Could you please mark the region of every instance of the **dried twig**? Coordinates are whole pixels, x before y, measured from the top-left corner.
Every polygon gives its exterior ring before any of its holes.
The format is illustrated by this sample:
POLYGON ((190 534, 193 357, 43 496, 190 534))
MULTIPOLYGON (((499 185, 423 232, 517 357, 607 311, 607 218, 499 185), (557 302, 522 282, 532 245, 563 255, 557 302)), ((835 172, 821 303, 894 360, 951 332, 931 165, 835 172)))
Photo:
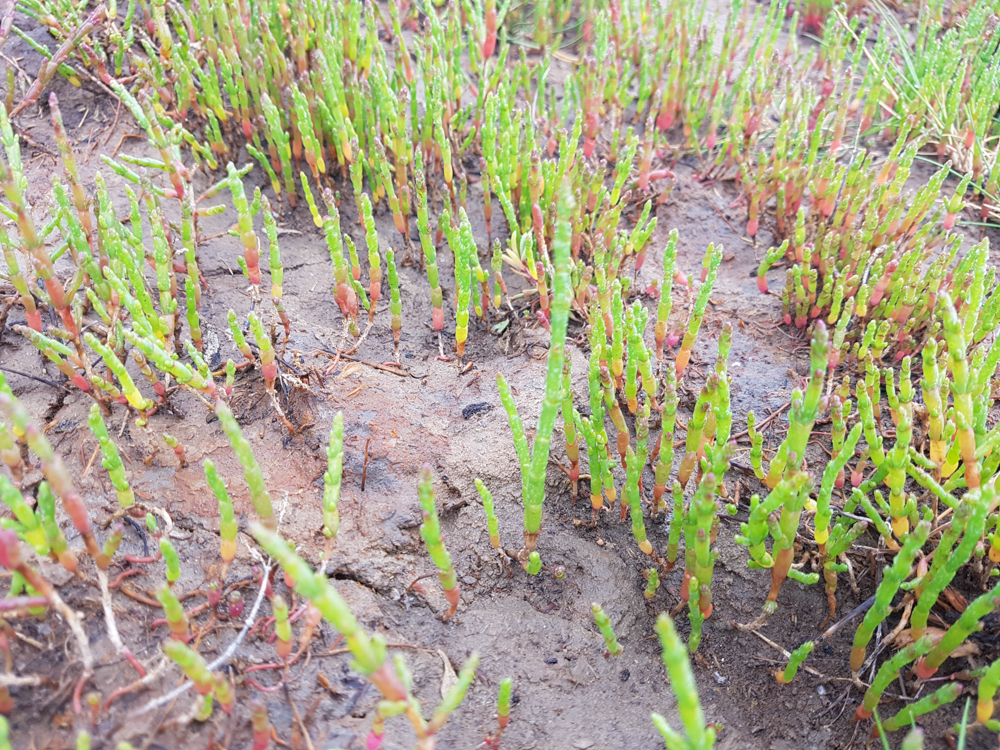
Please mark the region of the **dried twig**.
MULTIPOLYGON (((758 630, 750 630, 750 632, 757 636, 766 643, 780 652, 786 659, 791 656, 790 652, 781 646, 760 633, 758 630)), ((821 679, 838 679, 836 678, 828 678, 819 672, 803 664, 800 668, 805 671, 821 679)))
POLYGON ((43 684, 43 678, 37 675, 16 675, 0 673, 0 687, 39 686, 43 684))
MULTIPOLYGON (((220 656, 208 665, 208 670, 213 671, 225 665, 235 652, 252 627, 263 599, 267 584, 269 580, 270 566, 265 566, 261 579, 261 583, 256 600, 247 617, 243 627, 237 636, 220 656)), ((193 685, 193 681, 186 681, 184 684, 164 695, 147 703, 131 714, 129 718, 136 718, 173 701, 188 691, 193 685)))
MULTIPOLYGON (((780 414, 792 404, 788 402, 778 408, 778 409, 756 425, 756 429, 759 431, 764 427, 768 425, 780 414)), ((744 430, 743 432, 738 433, 730 438, 733 442, 740 438, 749 435, 748 430, 744 430)))
POLYGON ((108 579, 105 571, 98 568, 97 575, 101 590, 102 598, 102 603, 108 635, 118 655, 122 656, 135 668, 141 678, 147 675, 146 669, 123 643, 117 628, 113 610, 108 579))

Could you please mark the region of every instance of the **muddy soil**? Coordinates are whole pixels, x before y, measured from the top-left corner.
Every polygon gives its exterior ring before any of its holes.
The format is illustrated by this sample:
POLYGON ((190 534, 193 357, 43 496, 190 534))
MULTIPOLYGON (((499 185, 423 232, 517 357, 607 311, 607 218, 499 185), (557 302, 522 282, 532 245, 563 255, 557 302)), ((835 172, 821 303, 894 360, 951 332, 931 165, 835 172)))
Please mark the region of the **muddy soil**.
MULTIPOLYGON (((384 636, 410 664, 418 697, 430 715, 450 677, 473 651, 482 662, 469 696, 438 736, 441 748, 475 748, 494 727, 496 685, 506 676, 514 677, 515 702, 504 748, 653 748, 662 744, 648 716, 654 710, 680 725, 652 626, 657 615, 678 605, 681 570, 669 574, 652 602, 642 597, 644 558, 615 507, 592 529, 585 486, 574 504, 568 481, 555 463, 567 464, 560 433, 554 434, 540 551, 547 568, 537 579, 510 565, 489 545, 483 510, 472 481, 479 476, 494 493, 504 546, 520 547, 520 475, 494 378, 501 372, 511 384, 530 436, 542 399, 547 336, 524 306, 472 323, 465 362, 438 360, 426 278, 413 263, 400 267, 403 319, 400 367, 378 367, 394 359, 387 302, 381 301, 373 330, 355 358, 333 360, 342 333, 327 249, 303 205, 292 212, 285 203, 280 240, 285 268, 284 300, 294 328, 281 347, 283 383, 279 402, 298 430, 293 435, 280 423, 258 371, 241 372, 232 405, 262 467, 286 536, 315 564, 323 547, 321 501, 326 442, 334 414, 345 413, 345 452, 340 535, 328 572, 365 627, 384 636), (441 622, 445 602, 418 532, 417 471, 427 462, 432 468, 444 533, 462 583, 462 604, 453 620, 441 622), (599 601, 612 620, 625 653, 609 659, 589 611, 599 601), (566 566, 565 581, 551 577, 554 565, 566 566)), ((732 627, 758 618, 770 581, 768 572, 747 569, 745 550, 731 541, 759 484, 750 471, 746 438, 726 479, 743 497, 740 515, 722 519, 714 591, 715 608, 693 666, 707 717, 723 724, 720 748, 860 748, 870 728, 850 722, 861 695, 849 683, 850 626, 821 643, 793 685, 777 685, 772 673, 784 663, 780 651, 817 637, 827 609, 823 588, 786 581, 775 614, 755 634, 732 627)), ((723 243, 726 253, 694 356, 683 383, 679 416, 685 422, 715 357, 719 330, 726 320, 735 324, 730 364, 735 433, 743 431, 748 408, 762 418, 785 405, 808 371, 808 350, 802 337, 779 326, 780 301, 755 289, 756 266, 771 239, 763 229, 754 245, 742 232, 746 218, 729 184, 700 185, 693 177, 700 165, 693 158, 677 164, 678 183, 656 213, 659 223, 635 289, 645 289, 663 271, 656 255, 671 228, 680 229, 678 267, 697 275, 707 243, 723 243)), ((219 427, 196 399, 181 393, 142 430, 117 406, 110 423, 139 499, 165 509, 174 523, 171 537, 184 562, 179 592, 201 591, 217 563, 218 514, 200 465, 210 457, 229 485, 243 529, 252 510, 240 469, 219 427), (184 443, 188 465, 182 468, 160 437, 166 431, 184 443)), ((282 681, 279 671, 245 669, 274 660, 274 650, 258 632, 243 641, 233 671, 277 691, 263 694, 277 738, 287 744, 304 725, 314 748, 363 748, 377 696, 350 666, 331 627, 325 624, 304 660, 282 681)), ((20 309, 12 308, 0 333, 0 362, 12 387, 69 465, 96 522, 107 521, 116 506, 113 488, 95 456, 96 442, 85 424, 90 402, 9 327, 24 321, 20 309)), ((46 677, 43 688, 13 688, 12 734, 17 748, 70 748, 76 731, 68 696, 80 672, 64 629, 52 614, 45 621, 19 620, 13 672, 46 677)), ((92 729, 98 749, 126 739, 139 747, 249 746, 248 701, 201 724, 189 721, 191 698, 139 714, 147 702, 180 683, 172 665, 148 689, 118 698, 92 729)), ((240 359, 224 321, 229 308, 244 316, 252 304, 237 266, 238 240, 223 234, 200 246, 200 265, 208 284, 201 312, 207 340, 218 341, 218 360, 240 359)), ((55 82, 86 181, 122 136, 135 130, 109 99, 55 82)), ((73 607, 82 612, 99 667, 90 687, 105 698, 136 677, 107 642, 98 592, 41 563, 73 607)), ((150 669, 159 664, 163 628, 151 627, 160 610, 119 593, 113 597, 122 638, 150 669)), ((30 200, 42 206, 56 167, 46 108, 28 111, 20 122, 37 145, 23 147, 31 178, 30 200)), ((879 549, 875 537, 862 537, 855 565, 857 591, 842 576, 838 610, 845 614, 873 592, 879 549)), ((586 414, 586 360, 580 320, 571 321, 569 352, 578 407, 586 414)), ((226 583, 241 587, 249 607, 257 591, 249 569, 261 561, 245 535, 226 583)), ((238 627, 221 612, 199 649, 210 658, 229 644, 238 627)), ((942 748, 961 707, 941 709, 926 722, 929 748, 942 748)), ((161 561, 121 585, 148 597, 165 575, 161 561)), ((480 247, 487 246, 478 183, 470 186, 469 211, 480 247)), ((386 748, 413 747, 406 721, 389 720, 386 748)), ((385 206, 376 214, 382 245, 402 249, 385 206)), ((984 664, 994 648, 985 632, 977 655, 948 664, 955 670, 984 664)), ((233 219, 233 211, 202 223, 203 238, 224 233, 233 219)), ((129 526, 122 553, 143 555, 148 539, 129 526)), ((344 231, 362 240, 351 200, 341 204, 344 231)), ((784 413, 769 426, 765 448, 780 443, 787 421, 784 413)), ((648 526, 653 546, 665 546, 669 523, 648 526)), ((825 425, 820 425, 810 461, 822 464, 825 425)), ((441 249, 442 279, 451 279, 452 257, 441 249)), ((104 170, 113 194, 124 195, 122 180, 104 170)), ((124 139, 122 153, 143 153, 139 140, 124 139)), ((686 320, 688 304, 675 305, 672 326, 686 320)), ((201 191, 214 180, 201 175, 195 185, 201 191)), ((266 187, 256 170, 247 185, 266 187)), ((454 297, 445 283, 446 311, 454 297)), ((266 300, 258 310, 274 319, 266 300)))

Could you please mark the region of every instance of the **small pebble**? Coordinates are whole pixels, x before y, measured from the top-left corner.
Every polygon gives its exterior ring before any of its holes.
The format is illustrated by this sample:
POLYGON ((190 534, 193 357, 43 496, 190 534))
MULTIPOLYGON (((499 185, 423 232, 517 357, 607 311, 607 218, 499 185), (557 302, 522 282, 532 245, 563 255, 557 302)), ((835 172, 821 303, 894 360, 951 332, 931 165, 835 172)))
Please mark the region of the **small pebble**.
POLYGON ((468 405, 463 409, 462 414, 463 418, 467 420, 476 415, 482 413, 487 412, 493 409, 493 405, 485 401, 468 405))
POLYGON ((545 660, 545 663, 550 665, 554 665, 558 663, 558 659, 556 658, 549 658, 545 660))
POLYGON ((718 684, 722 685, 726 683, 727 678, 723 676, 718 672, 714 672, 714 676, 718 684))
POLYGON ((572 746, 578 750, 586 750, 591 747, 595 744, 593 740, 587 739, 582 739, 574 742, 572 746))
POLYGON ((620 680, 623 682, 627 681, 630 677, 630 672, 628 669, 624 669, 620 674, 620 680))

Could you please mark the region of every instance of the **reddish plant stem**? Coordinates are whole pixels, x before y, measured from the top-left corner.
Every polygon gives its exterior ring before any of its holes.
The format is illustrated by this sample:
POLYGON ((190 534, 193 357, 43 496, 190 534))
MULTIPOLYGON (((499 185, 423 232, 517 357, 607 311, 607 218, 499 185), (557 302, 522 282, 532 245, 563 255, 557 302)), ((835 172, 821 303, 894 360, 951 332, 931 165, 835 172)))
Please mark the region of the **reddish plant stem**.
MULTIPOLYGON (((189 619, 201 613, 210 608, 210 603, 205 602, 185 611, 185 616, 189 618, 189 619)), ((151 623, 150 628, 153 629, 162 625, 167 624, 167 620, 164 618, 160 618, 155 620, 151 623)))
POLYGON ((145 668, 130 651, 128 648, 122 648, 122 654, 137 672, 141 678, 145 678, 147 676, 147 672, 145 668))
POLYGON ((120 591, 135 600, 153 607, 162 608, 162 605, 157 601, 149 598, 130 589, 123 585, 120 585, 120 591))
POLYGON ((154 680, 167 666, 169 660, 165 660, 151 672, 131 684, 115 690, 109 695, 103 706, 103 711, 107 712, 112 703, 120 697, 127 694, 135 691, 154 680))
POLYGON ((31 85, 21 100, 11 111, 8 116, 11 120, 17 116, 21 111, 37 102, 38 98, 45 87, 72 52, 80 43, 107 15, 107 8, 103 4, 93 11, 84 23, 79 26, 72 36, 59 47, 49 60, 42 64, 36 79, 31 85))
POLYGON ((124 558, 125 562, 132 564, 150 564, 159 561, 162 557, 162 553, 158 552, 156 555, 144 557, 130 555, 126 555, 124 558))
POLYGON ((122 571, 109 585, 110 589, 117 589, 124 579, 133 575, 141 575, 144 571, 139 568, 133 568, 122 571))
POLYGON ((268 687, 260 685, 257 681, 252 678, 247 678, 246 682, 262 692, 267 693, 276 693, 280 691, 284 688, 284 682, 281 682, 274 686, 268 687))

